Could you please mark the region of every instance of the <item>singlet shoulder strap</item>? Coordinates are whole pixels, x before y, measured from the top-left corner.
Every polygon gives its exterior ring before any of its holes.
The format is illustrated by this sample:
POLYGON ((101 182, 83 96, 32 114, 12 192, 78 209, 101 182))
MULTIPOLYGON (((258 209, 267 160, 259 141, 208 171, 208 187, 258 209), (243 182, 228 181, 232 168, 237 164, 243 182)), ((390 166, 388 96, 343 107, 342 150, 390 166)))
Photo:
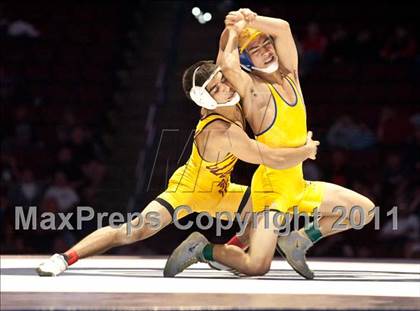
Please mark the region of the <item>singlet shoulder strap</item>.
POLYGON ((295 92, 296 96, 297 94, 303 101, 303 97, 297 85, 294 80, 287 76, 284 77, 290 82, 290 83, 295 92))
POLYGON ((271 83, 266 83, 267 86, 272 94, 272 95, 277 94, 277 91, 276 90, 271 83))
POLYGON ((195 137, 196 136, 208 125, 213 122, 217 120, 222 120, 226 122, 232 124, 236 124, 227 118, 221 115, 216 113, 212 113, 201 119, 197 125, 195 133, 195 137))
POLYGON ((295 99, 294 103, 289 103, 280 93, 272 84, 268 84, 270 90, 274 98, 278 97, 279 98, 286 104, 289 106, 294 107, 298 102, 300 93, 298 91, 295 85, 291 79, 286 76, 285 75, 285 80, 286 78, 287 82, 291 87, 294 94, 295 99))
POLYGON ((297 86, 294 80, 287 76, 287 75, 283 76, 286 78, 284 79, 287 79, 291 84, 294 88, 297 88, 297 86))

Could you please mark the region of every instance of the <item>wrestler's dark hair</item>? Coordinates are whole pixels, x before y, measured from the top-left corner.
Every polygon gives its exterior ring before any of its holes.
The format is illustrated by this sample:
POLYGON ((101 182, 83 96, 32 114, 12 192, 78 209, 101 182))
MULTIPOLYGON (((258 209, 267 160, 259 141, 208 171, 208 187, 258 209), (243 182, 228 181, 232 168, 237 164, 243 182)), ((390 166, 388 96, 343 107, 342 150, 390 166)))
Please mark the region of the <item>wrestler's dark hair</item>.
POLYGON ((189 94, 193 84, 192 82, 193 74, 196 68, 200 67, 196 73, 195 82, 195 86, 200 86, 204 84, 204 83, 217 68, 213 61, 209 60, 201 61, 194 64, 189 67, 184 71, 182 81, 183 89, 187 98, 191 99, 189 94))

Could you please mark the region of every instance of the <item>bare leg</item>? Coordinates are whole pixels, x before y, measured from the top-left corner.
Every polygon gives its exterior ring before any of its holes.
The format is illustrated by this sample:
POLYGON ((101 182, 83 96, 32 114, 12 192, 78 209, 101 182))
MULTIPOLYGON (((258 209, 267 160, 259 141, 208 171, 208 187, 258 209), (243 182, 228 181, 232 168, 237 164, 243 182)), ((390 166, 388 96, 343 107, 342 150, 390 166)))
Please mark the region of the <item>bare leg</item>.
POLYGON ((98 229, 90 234, 74 246, 64 254, 68 255, 75 251, 79 258, 83 258, 103 253, 114 247, 130 244, 147 238, 155 234, 172 222, 172 216, 166 208, 156 201, 151 201, 142 212, 140 217, 143 219, 143 225, 139 226, 139 217, 137 217, 131 221, 131 232, 129 235, 128 232, 127 223, 117 228, 109 226, 98 229), (151 212, 159 213, 160 225, 159 227, 155 227, 147 223, 146 215, 151 212))
POLYGON ((284 217, 273 211, 268 211, 263 213, 259 213, 255 222, 250 231, 250 249, 248 253, 236 246, 232 245, 216 245, 212 244, 200 233, 194 232, 175 249, 169 258, 165 266, 164 273, 164 277, 173 277, 181 272, 191 265, 199 261, 206 262, 215 260, 219 263, 232 269, 242 274, 253 276, 266 274, 270 268, 276 245, 278 234, 276 225, 281 223, 280 219, 276 219, 273 217, 284 217))
MULTIPOLYGON (((361 215, 356 209, 353 213, 353 221, 358 225, 365 225, 373 219, 373 213, 369 213, 375 206, 373 202, 366 197, 358 193, 346 188, 330 183, 323 183, 325 188, 324 198, 319 210, 321 217, 318 222, 319 224, 319 230, 322 237, 324 237, 332 235, 351 229, 350 218, 350 211, 356 206, 360 207, 361 215), (342 222, 343 226, 338 228, 337 221, 343 212, 345 216, 342 222), (333 209, 338 206, 341 208, 333 212, 333 209)), ((302 234, 309 232, 303 228, 298 231, 302 234)))
MULTIPOLYGON (((273 211, 256 214, 256 219, 252 218, 252 225, 248 225, 249 235, 249 252, 247 253, 241 248, 235 245, 223 244, 213 245, 204 236, 197 232, 194 232, 175 249, 169 258, 165 266, 164 273, 164 277, 173 277, 185 269, 192 264, 199 261, 206 262, 215 262, 243 274, 251 276, 264 275, 269 271, 274 253, 278 236, 276 224, 281 224, 282 219, 274 219, 274 217, 284 217, 273 211)), ((247 203, 251 204, 251 200, 247 203)))
MULTIPOLYGON (((252 201, 250 197, 249 197, 247 202, 242 211, 240 217, 241 226, 244 226, 245 226, 245 230, 241 227, 241 232, 236 233, 229 241, 224 244, 227 246, 235 246, 245 251, 249 248, 249 242, 250 230, 252 223, 252 201)), ((226 266, 215 260, 210 260, 208 263, 211 268, 218 270, 225 270, 230 271, 231 269, 230 267, 226 266)))
POLYGON ((252 225, 252 200, 250 196, 246 204, 241 213, 240 218, 241 222, 246 226, 244 232, 240 235, 236 234, 230 241, 225 244, 229 245, 234 245, 238 246, 243 249, 247 249, 249 245, 250 233, 250 229, 252 225))
POLYGON ((270 212, 265 216, 262 212, 258 215, 255 227, 251 226, 250 231, 250 248, 248 254, 242 249, 233 245, 214 245, 213 252, 213 256, 215 260, 241 273, 252 276, 255 275, 264 275, 269 271, 275 248, 278 235, 275 229, 273 218, 276 212, 270 212), (269 218, 269 224, 268 228, 265 228, 265 223, 264 216, 269 218))
POLYGON ((288 262, 299 274, 308 279, 312 279, 315 275, 309 268, 306 263, 306 252, 315 243, 324 237, 332 235, 347 230, 351 228, 350 215, 351 209, 358 205, 360 213, 356 212, 352 214, 357 225, 364 225, 371 221, 373 216, 368 213, 375 205, 367 198, 353 191, 337 185, 329 183, 323 183, 325 188, 324 198, 319 209, 320 218, 317 227, 313 222, 307 227, 292 232, 287 236, 279 237, 277 245, 281 252, 288 262), (341 227, 337 227, 336 224, 339 219, 343 219, 341 227), (334 207, 338 207, 335 212, 334 207), (345 217, 339 218, 343 215, 345 217))
POLYGON ((279 238, 278 245, 289 263, 299 274, 309 279, 313 278, 313 273, 306 264, 306 259, 305 254, 310 247, 322 238, 342 232, 351 228, 351 220, 353 220, 358 225, 364 225, 370 222, 374 216, 369 213, 374 207, 374 204, 366 197, 353 191, 337 185, 329 183, 323 183, 325 191, 323 200, 319 208, 319 213, 321 216, 318 222, 319 227, 313 223, 307 228, 302 228, 297 232, 292 232, 289 236, 279 238), (337 221, 344 215, 341 227, 336 226, 337 221), (359 212, 354 212, 351 214, 351 210, 357 206, 359 212), (350 214, 355 218, 351 219, 350 214))

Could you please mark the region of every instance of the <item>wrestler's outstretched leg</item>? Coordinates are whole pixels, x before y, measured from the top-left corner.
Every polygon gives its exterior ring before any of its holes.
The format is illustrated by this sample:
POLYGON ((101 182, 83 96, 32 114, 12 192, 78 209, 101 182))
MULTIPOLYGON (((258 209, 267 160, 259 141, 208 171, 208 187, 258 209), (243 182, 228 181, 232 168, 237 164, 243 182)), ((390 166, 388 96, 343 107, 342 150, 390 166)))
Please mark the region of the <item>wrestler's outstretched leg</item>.
POLYGON ((55 254, 47 260, 39 265, 36 271, 41 276, 56 276, 65 271, 68 267, 79 259, 101 254, 114 247, 131 244, 137 241, 143 240, 155 234, 172 222, 172 214, 162 205, 156 201, 151 201, 141 213, 142 214, 131 221, 130 226, 126 223, 119 227, 113 227, 109 226, 98 229, 87 236, 63 254, 55 254), (151 212, 159 214, 159 225, 148 223, 146 215, 151 212), (141 218, 143 223, 139 224, 141 218))

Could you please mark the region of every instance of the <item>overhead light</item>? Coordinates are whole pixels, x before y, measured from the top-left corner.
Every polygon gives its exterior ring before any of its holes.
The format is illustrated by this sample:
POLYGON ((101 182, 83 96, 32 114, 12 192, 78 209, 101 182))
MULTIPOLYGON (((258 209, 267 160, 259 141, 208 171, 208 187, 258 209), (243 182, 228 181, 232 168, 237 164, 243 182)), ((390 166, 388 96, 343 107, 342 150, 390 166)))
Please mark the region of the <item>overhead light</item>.
POLYGON ((192 10, 192 14, 197 17, 198 16, 202 13, 201 12, 200 8, 196 7, 195 6, 192 10))
POLYGON ((211 20, 212 19, 212 15, 210 13, 206 12, 203 16, 204 21, 207 22, 211 20))
POLYGON ((204 24, 208 22, 212 19, 212 14, 208 12, 205 12, 205 13, 198 7, 193 7, 191 11, 193 15, 197 20, 200 24, 204 24))
POLYGON ((199 15, 198 18, 199 23, 201 24, 205 24, 206 22, 203 15, 199 15))

